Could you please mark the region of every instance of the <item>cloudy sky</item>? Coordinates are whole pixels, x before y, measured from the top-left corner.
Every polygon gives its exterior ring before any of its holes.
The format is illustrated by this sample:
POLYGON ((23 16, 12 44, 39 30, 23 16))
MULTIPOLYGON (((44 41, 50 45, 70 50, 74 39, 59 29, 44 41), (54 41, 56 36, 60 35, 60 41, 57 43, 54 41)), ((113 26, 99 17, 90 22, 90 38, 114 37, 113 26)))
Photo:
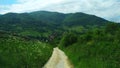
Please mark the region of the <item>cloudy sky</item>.
POLYGON ((120 22, 120 0, 0 0, 0 14, 4 14, 10 12, 20 13, 27 12, 37 11, 41 10, 52 11, 66 13, 85 12, 83 13, 91 14, 104 18, 108 20, 113 21, 120 22))

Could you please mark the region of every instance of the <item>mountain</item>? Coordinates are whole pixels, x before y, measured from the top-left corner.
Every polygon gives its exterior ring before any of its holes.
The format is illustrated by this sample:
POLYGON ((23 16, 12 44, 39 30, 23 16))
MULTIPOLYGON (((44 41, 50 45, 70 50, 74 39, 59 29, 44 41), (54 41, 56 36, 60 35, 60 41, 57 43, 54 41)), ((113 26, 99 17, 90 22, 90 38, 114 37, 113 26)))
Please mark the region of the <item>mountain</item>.
POLYGON ((92 15, 90 15, 83 13, 78 12, 80 13, 76 13, 68 14, 67 17, 63 20, 65 21, 63 21, 65 25, 71 26, 75 25, 73 26, 80 25, 84 25, 82 26, 91 25, 103 25, 108 22, 108 21, 99 17, 92 15))
POLYGON ((22 29, 20 30, 24 29, 31 28, 29 29, 33 28, 38 30, 45 26, 46 29, 46 25, 49 29, 54 28, 55 28, 63 26, 76 26, 76 25, 78 26, 83 25, 81 26, 85 25, 83 26, 90 25, 104 25, 107 21, 108 23, 108 21, 99 17, 93 15, 89 15, 84 13, 73 13, 65 14, 56 12, 40 11, 35 11, 37 12, 25 13, 18 14, 16 13, 8 13, 4 15, 1 15, 0 18, 0 25, 1 23, 0 27, 1 31, 2 29, 5 30, 12 30, 16 29, 14 30, 22 29), (5 27, 7 26, 7 28, 3 28, 5 27))
POLYGON ((15 13, 8 13, 0 16, 0 30, 8 31, 9 32, 16 33, 23 36, 27 36, 42 37, 47 37, 47 38, 51 36, 52 35, 59 35, 57 34, 62 35, 60 34, 66 31, 71 30, 73 28, 79 32, 79 27, 80 29, 82 25, 84 27, 89 26, 93 26, 93 25, 97 26, 101 26, 105 25, 105 24, 110 21, 108 21, 102 18, 96 16, 83 13, 79 12, 80 13, 71 13, 65 14, 56 12, 42 11, 35 11, 37 12, 25 13, 19 13, 21 14, 15 13))
POLYGON ((33 17, 37 17, 35 18, 44 22, 51 22, 52 23, 53 22, 59 25, 71 26, 70 25, 72 26, 75 25, 85 25, 83 26, 88 25, 103 25, 107 22, 109 21, 106 20, 96 16, 83 13, 80 12, 76 13, 70 13, 66 14, 55 12, 41 11, 36 11, 38 12, 33 12, 29 14, 33 16, 33 17))
POLYGON ((66 15, 62 13, 55 12, 41 11, 36 11, 38 12, 34 12, 30 13, 31 16, 36 17, 37 20, 42 20, 40 21, 52 23, 61 24, 61 23, 64 19, 66 16, 66 15))

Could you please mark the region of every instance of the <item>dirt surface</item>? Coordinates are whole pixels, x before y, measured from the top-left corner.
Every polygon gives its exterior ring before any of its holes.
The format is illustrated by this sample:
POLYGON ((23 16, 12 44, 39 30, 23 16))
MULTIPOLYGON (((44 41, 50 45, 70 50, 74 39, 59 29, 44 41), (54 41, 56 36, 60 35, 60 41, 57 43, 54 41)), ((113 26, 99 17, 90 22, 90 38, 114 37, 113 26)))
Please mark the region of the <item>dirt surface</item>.
POLYGON ((43 68, 75 68, 73 66, 68 59, 68 58, 62 50, 61 50, 57 47, 55 48, 54 49, 52 55, 49 60, 45 65, 43 68))

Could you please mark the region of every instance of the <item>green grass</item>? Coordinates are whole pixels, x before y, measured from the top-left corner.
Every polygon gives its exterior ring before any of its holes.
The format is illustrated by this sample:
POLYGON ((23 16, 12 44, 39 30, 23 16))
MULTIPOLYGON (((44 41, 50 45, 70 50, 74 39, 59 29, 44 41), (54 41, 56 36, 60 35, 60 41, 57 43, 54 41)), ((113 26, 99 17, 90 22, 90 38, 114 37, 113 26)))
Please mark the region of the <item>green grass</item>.
POLYGON ((43 43, 39 41, 35 40, 36 41, 31 40, 33 41, 28 41, 24 39, 15 37, 9 37, 7 38, 0 38, 0 68, 40 68, 46 63, 50 56, 52 51, 52 47, 49 45, 45 43, 43 43))
POLYGON ((74 34, 71 34, 71 36, 68 32, 68 34, 63 36, 63 38, 60 43, 59 47, 65 52, 75 67, 76 68, 120 68, 120 41, 119 34, 118 34, 120 31, 116 30, 117 31, 116 33, 114 29, 114 33, 112 32, 113 33, 107 32, 105 32, 105 29, 99 30, 101 29, 97 30, 93 29, 91 30, 90 30, 82 34, 80 34, 76 35, 77 36, 75 37, 71 37, 75 35, 74 34), (71 39, 75 39, 76 38, 77 37, 77 39, 79 39, 75 42, 71 41, 71 39), (70 45, 65 45, 67 43, 70 45), (69 43, 74 42, 71 44, 69 43), (66 36, 68 36, 69 34, 69 37, 66 36), (64 38, 64 42, 63 40, 64 38))

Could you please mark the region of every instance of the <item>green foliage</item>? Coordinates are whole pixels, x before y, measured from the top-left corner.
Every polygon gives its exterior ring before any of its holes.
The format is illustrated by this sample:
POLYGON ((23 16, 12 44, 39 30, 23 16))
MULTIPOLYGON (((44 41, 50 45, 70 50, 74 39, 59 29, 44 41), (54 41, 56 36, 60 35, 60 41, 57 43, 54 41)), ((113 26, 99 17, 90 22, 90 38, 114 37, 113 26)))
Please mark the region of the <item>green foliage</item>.
POLYGON ((31 41, 28 41, 22 38, 12 36, 8 36, 7 38, 7 36, 3 38, 0 38, 0 68, 40 68, 46 63, 50 56, 52 51, 52 49, 48 44, 44 43, 41 42, 36 40, 34 41, 35 40, 31 41))
POLYGON ((108 32, 112 34, 113 34, 117 31, 118 31, 120 26, 118 24, 114 23, 108 23, 105 29, 107 33, 108 32))
POLYGON ((77 36, 75 34, 71 33, 64 33, 63 38, 62 38, 60 43, 60 47, 68 47, 68 46, 73 44, 77 42, 77 36))
POLYGON ((109 21, 100 18, 95 16, 82 13, 63 14, 61 13, 51 12, 41 11, 37 11, 39 12, 25 13, 18 14, 14 13, 9 13, 4 15, 0 15, 0 64, 0 68, 41 68, 46 62, 50 56, 52 51, 52 48, 58 45, 59 42, 59 47, 65 51, 65 52, 73 63, 75 67, 76 68, 120 68, 120 25, 115 23, 105 23, 109 21), (104 25, 107 24, 106 26, 104 25))
MULTIPOLYGON (((75 67, 76 68, 119 68, 120 66, 120 40, 119 35, 118 37, 120 31, 120 27, 116 27, 118 28, 114 30, 115 32, 114 34, 108 31, 107 32, 106 34, 106 28, 98 29, 99 28, 90 29, 86 32, 82 34, 79 34, 77 35, 78 41, 71 45, 70 44, 66 47, 64 47, 62 48, 68 56, 73 63, 75 67)), ((107 27, 109 27, 108 25, 107 27)))
POLYGON ((90 15, 82 13, 74 13, 76 14, 72 13, 74 14, 68 14, 68 16, 64 19, 63 24, 67 26, 71 26, 69 27, 73 26, 82 25, 83 26, 90 25, 94 26, 92 25, 100 25, 98 26, 103 25, 107 22, 108 22, 108 21, 101 18, 97 17, 93 15, 90 15))
MULTIPOLYGON (((8 31, 18 33, 24 35, 28 35, 30 34, 26 34, 29 33, 31 34, 29 35, 35 36, 33 35, 39 36, 37 37, 41 36, 38 34, 36 35, 36 32, 41 34, 42 35, 44 35, 44 33, 49 32, 48 35, 50 35, 50 34, 55 32, 57 30, 59 32, 65 30, 64 31, 67 29, 64 30, 63 27, 70 26, 72 27, 73 25, 73 28, 76 26, 82 26, 93 25, 91 26, 96 25, 104 25, 106 21, 107 23, 108 21, 101 18, 95 16, 82 13, 66 14, 54 12, 40 11, 36 11, 38 12, 24 13, 19 14, 15 13, 10 13, 3 15, 0 16, 0 30, 8 31), (27 33, 25 32, 27 31, 27 33)), ((71 27, 67 28, 68 29, 71 27)), ((79 28, 75 28, 77 29, 79 28)), ((74 29, 72 29, 74 30, 76 29, 74 29)))

